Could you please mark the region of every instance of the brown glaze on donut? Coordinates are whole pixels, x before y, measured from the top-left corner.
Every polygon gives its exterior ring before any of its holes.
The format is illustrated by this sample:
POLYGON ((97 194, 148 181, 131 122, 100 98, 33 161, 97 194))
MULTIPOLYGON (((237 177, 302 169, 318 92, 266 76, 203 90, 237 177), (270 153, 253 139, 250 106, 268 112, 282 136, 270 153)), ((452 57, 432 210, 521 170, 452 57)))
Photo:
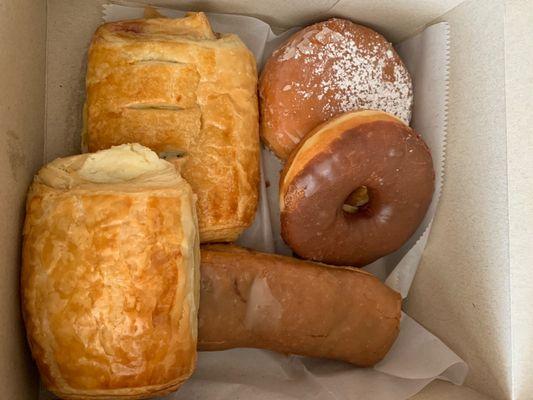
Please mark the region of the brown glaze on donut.
POLYGON ((373 109, 385 111, 409 123, 413 99, 411 78, 405 66, 391 44, 383 36, 372 30, 343 19, 334 18, 307 27, 296 33, 269 58, 263 69, 259 85, 261 104, 261 134, 264 141, 281 159, 286 159, 304 135, 319 124, 341 113, 359 109, 373 109))
POLYGON ((336 265, 363 266, 398 249, 414 232, 422 220, 431 201, 434 189, 434 172, 430 151, 420 136, 397 118, 379 111, 359 111, 344 114, 318 127, 307 136, 293 153, 283 169, 280 183, 281 234, 286 243, 301 257, 336 265), (362 186, 368 188, 369 202, 354 214, 347 214, 342 207, 348 197, 353 191, 362 186))

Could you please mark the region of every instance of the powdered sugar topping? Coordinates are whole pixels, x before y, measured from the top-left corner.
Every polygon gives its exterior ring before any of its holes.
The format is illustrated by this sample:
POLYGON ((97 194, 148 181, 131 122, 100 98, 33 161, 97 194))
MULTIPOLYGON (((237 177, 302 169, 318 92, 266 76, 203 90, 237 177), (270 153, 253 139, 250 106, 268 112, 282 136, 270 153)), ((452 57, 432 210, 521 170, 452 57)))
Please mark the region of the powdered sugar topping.
POLYGON ((309 67, 311 76, 303 78, 310 83, 286 82, 284 90, 289 86, 294 90, 296 95, 304 99, 316 96, 320 101, 324 97, 326 102, 322 111, 328 117, 339 113, 357 109, 379 109, 394 115, 408 123, 410 119, 412 100, 412 89, 410 77, 404 66, 396 60, 392 45, 384 40, 377 34, 369 36, 368 31, 345 30, 341 33, 326 26, 330 21, 316 25, 323 27, 310 30, 298 39, 290 42, 276 54, 278 61, 284 61, 301 58, 305 66, 309 67))

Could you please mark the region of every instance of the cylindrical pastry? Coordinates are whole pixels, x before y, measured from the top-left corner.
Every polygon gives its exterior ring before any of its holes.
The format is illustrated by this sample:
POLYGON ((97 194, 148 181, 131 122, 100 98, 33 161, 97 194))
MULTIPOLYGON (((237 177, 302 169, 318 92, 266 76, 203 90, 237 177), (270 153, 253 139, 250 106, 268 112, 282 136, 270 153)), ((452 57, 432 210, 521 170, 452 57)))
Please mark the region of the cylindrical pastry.
POLYGON ((24 318, 30 347, 45 386, 60 397, 66 399, 136 399, 159 395, 175 390, 192 374, 196 361, 198 292, 199 288, 199 242, 193 192, 172 164, 158 158, 155 153, 140 145, 122 145, 101 152, 57 159, 41 169, 35 178, 28 195, 24 236, 21 286, 24 318))
POLYGON ((360 111, 343 114, 321 125, 307 135, 285 164, 280 180, 281 235, 287 244, 300 256, 307 259, 338 265, 362 266, 396 250, 413 234, 421 222, 431 201, 434 189, 434 172, 430 151, 420 136, 404 123, 395 117, 380 111, 360 111))
POLYGON ((386 355, 395 340, 399 331, 401 308, 401 296, 386 286, 371 274, 354 268, 333 267, 273 254, 260 253, 229 245, 212 245, 201 248, 201 302, 199 314, 199 350, 220 350, 239 347, 252 347, 287 353, 346 361, 359 366, 372 366, 386 355))
POLYGON ((90 152, 124 143, 137 142, 163 155, 181 151, 187 154, 181 169, 182 174, 198 197, 197 207, 201 242, 233 241, 252 223, 258 203, 259 173, 259 148, 257 86, 257 73, 254 56, 235 34, 214 34, 205 14, 199 12, 175 19, 161 18, 121 21, 104 24, 96 31, 89 50, 86 85, 87 95, 83 141, 90 152))
POLYGON ((263 69, 259 85, 261 104, 261 137, 280 159, 286 159, 305 134, 321 123, 341 113, 359 109, 373 109, 387 111, 409 124, 413 99, 412 82, 408 71, 390 42, 373 30, 344 19, 333 18, 309 26, 297 32, 269 58, 263 69))

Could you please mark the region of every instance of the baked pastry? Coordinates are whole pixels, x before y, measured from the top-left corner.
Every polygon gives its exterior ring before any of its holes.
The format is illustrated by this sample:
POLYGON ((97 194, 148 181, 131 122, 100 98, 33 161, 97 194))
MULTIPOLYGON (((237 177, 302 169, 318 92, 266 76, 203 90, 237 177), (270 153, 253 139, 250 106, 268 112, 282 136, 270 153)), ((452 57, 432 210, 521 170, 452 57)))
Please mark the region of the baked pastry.
POLYGON ((385 356, 398 335, 401 311, 401 296, 370 274, 358 269, 327 266, 283 256, 256 252, 230 245, 212 245, 201 248, 201 305, 199 313, 199 350, 220 350, 238 347, 253 347, 301 355, 347 361, 359 366, 372 366, 385 356))
POLYGON ((330 264, 362 266, 396 250, 413 234, 425 215, 434 191, 434 171, 430 151, 420 136, 396 117, 379 111, 357 111, 343 114, 317 127, 304 138, 285 165, 280 180, 280 194, 281 234, 285 242, 301 257, 330 264))
POLYGON ((199 286, 199 242, 195 212, 194 196, 190 187, 171 164, 158 158, 155 153, 140 145, 124 145, 100 152, 58 159, 43 167, 36 176, 28 194, 26 219, 24 229, 23 260, 21 284, 23 311, 29 344, 45 386, 63 399, 136 399, 165 394, 175 390, 192 374, 196 361, 198 290, 199 286))
POLYGON ((259 148, 257 94, 257 75, 254 57, 235 34, 214 34, 204 13, 190 13, 185 18, 177 19, 156 18, 108 23, 101 26, 94 35, 88 57, 85 143, 90 152, 123 143, 138 142, 165 156, 182 153, 186 156, 181 172, 198 196, 198 215, 201 241, 233 241, 253 220, 258 200, 259 166, 259 148))
POLYGON ((343 19, 334 18, 307 27, 294 34, 288 41, 273 53, 266 63, 262 73, 259 86, 261 105, 261 134, 264 141, 280 159, 286 159, 305 134, 321 123, 340 113, 360 109, 371 109, 382 110, 398 117, 408 124, 410 120, 413 100, 412 82, 408 71, 391 44, 381 35, 370 29, 343 19))

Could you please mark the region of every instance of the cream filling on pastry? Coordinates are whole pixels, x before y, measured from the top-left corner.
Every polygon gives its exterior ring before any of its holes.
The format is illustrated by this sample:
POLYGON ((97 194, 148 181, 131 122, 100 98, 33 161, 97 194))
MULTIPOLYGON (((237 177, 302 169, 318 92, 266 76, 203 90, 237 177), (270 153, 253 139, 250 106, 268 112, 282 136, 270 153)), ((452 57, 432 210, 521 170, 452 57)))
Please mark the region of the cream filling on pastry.
POLYGON ((65 190, 88 185, 98 185, 100 189, 125 190, 145 187, 165 187, 178 186, 182 181, 177 163, 171 163, 159 158, 157 154, 148 148, 136 143, 115 146, 105 150, 63 158, 59 158, 44 166, 39 172, 36 178, 37 181, 52 188, 65 190))
POLYGON ((158 157, 156 153, 145 147, 138 144, 125 144, 118 146, 114 146, 109 149, 89 154, 78 172, 79 177, 87 181, 95 183, 115 183, 127 181, 134 179, 144 174, 162 171, 168 167, 168 163, 158 157))

